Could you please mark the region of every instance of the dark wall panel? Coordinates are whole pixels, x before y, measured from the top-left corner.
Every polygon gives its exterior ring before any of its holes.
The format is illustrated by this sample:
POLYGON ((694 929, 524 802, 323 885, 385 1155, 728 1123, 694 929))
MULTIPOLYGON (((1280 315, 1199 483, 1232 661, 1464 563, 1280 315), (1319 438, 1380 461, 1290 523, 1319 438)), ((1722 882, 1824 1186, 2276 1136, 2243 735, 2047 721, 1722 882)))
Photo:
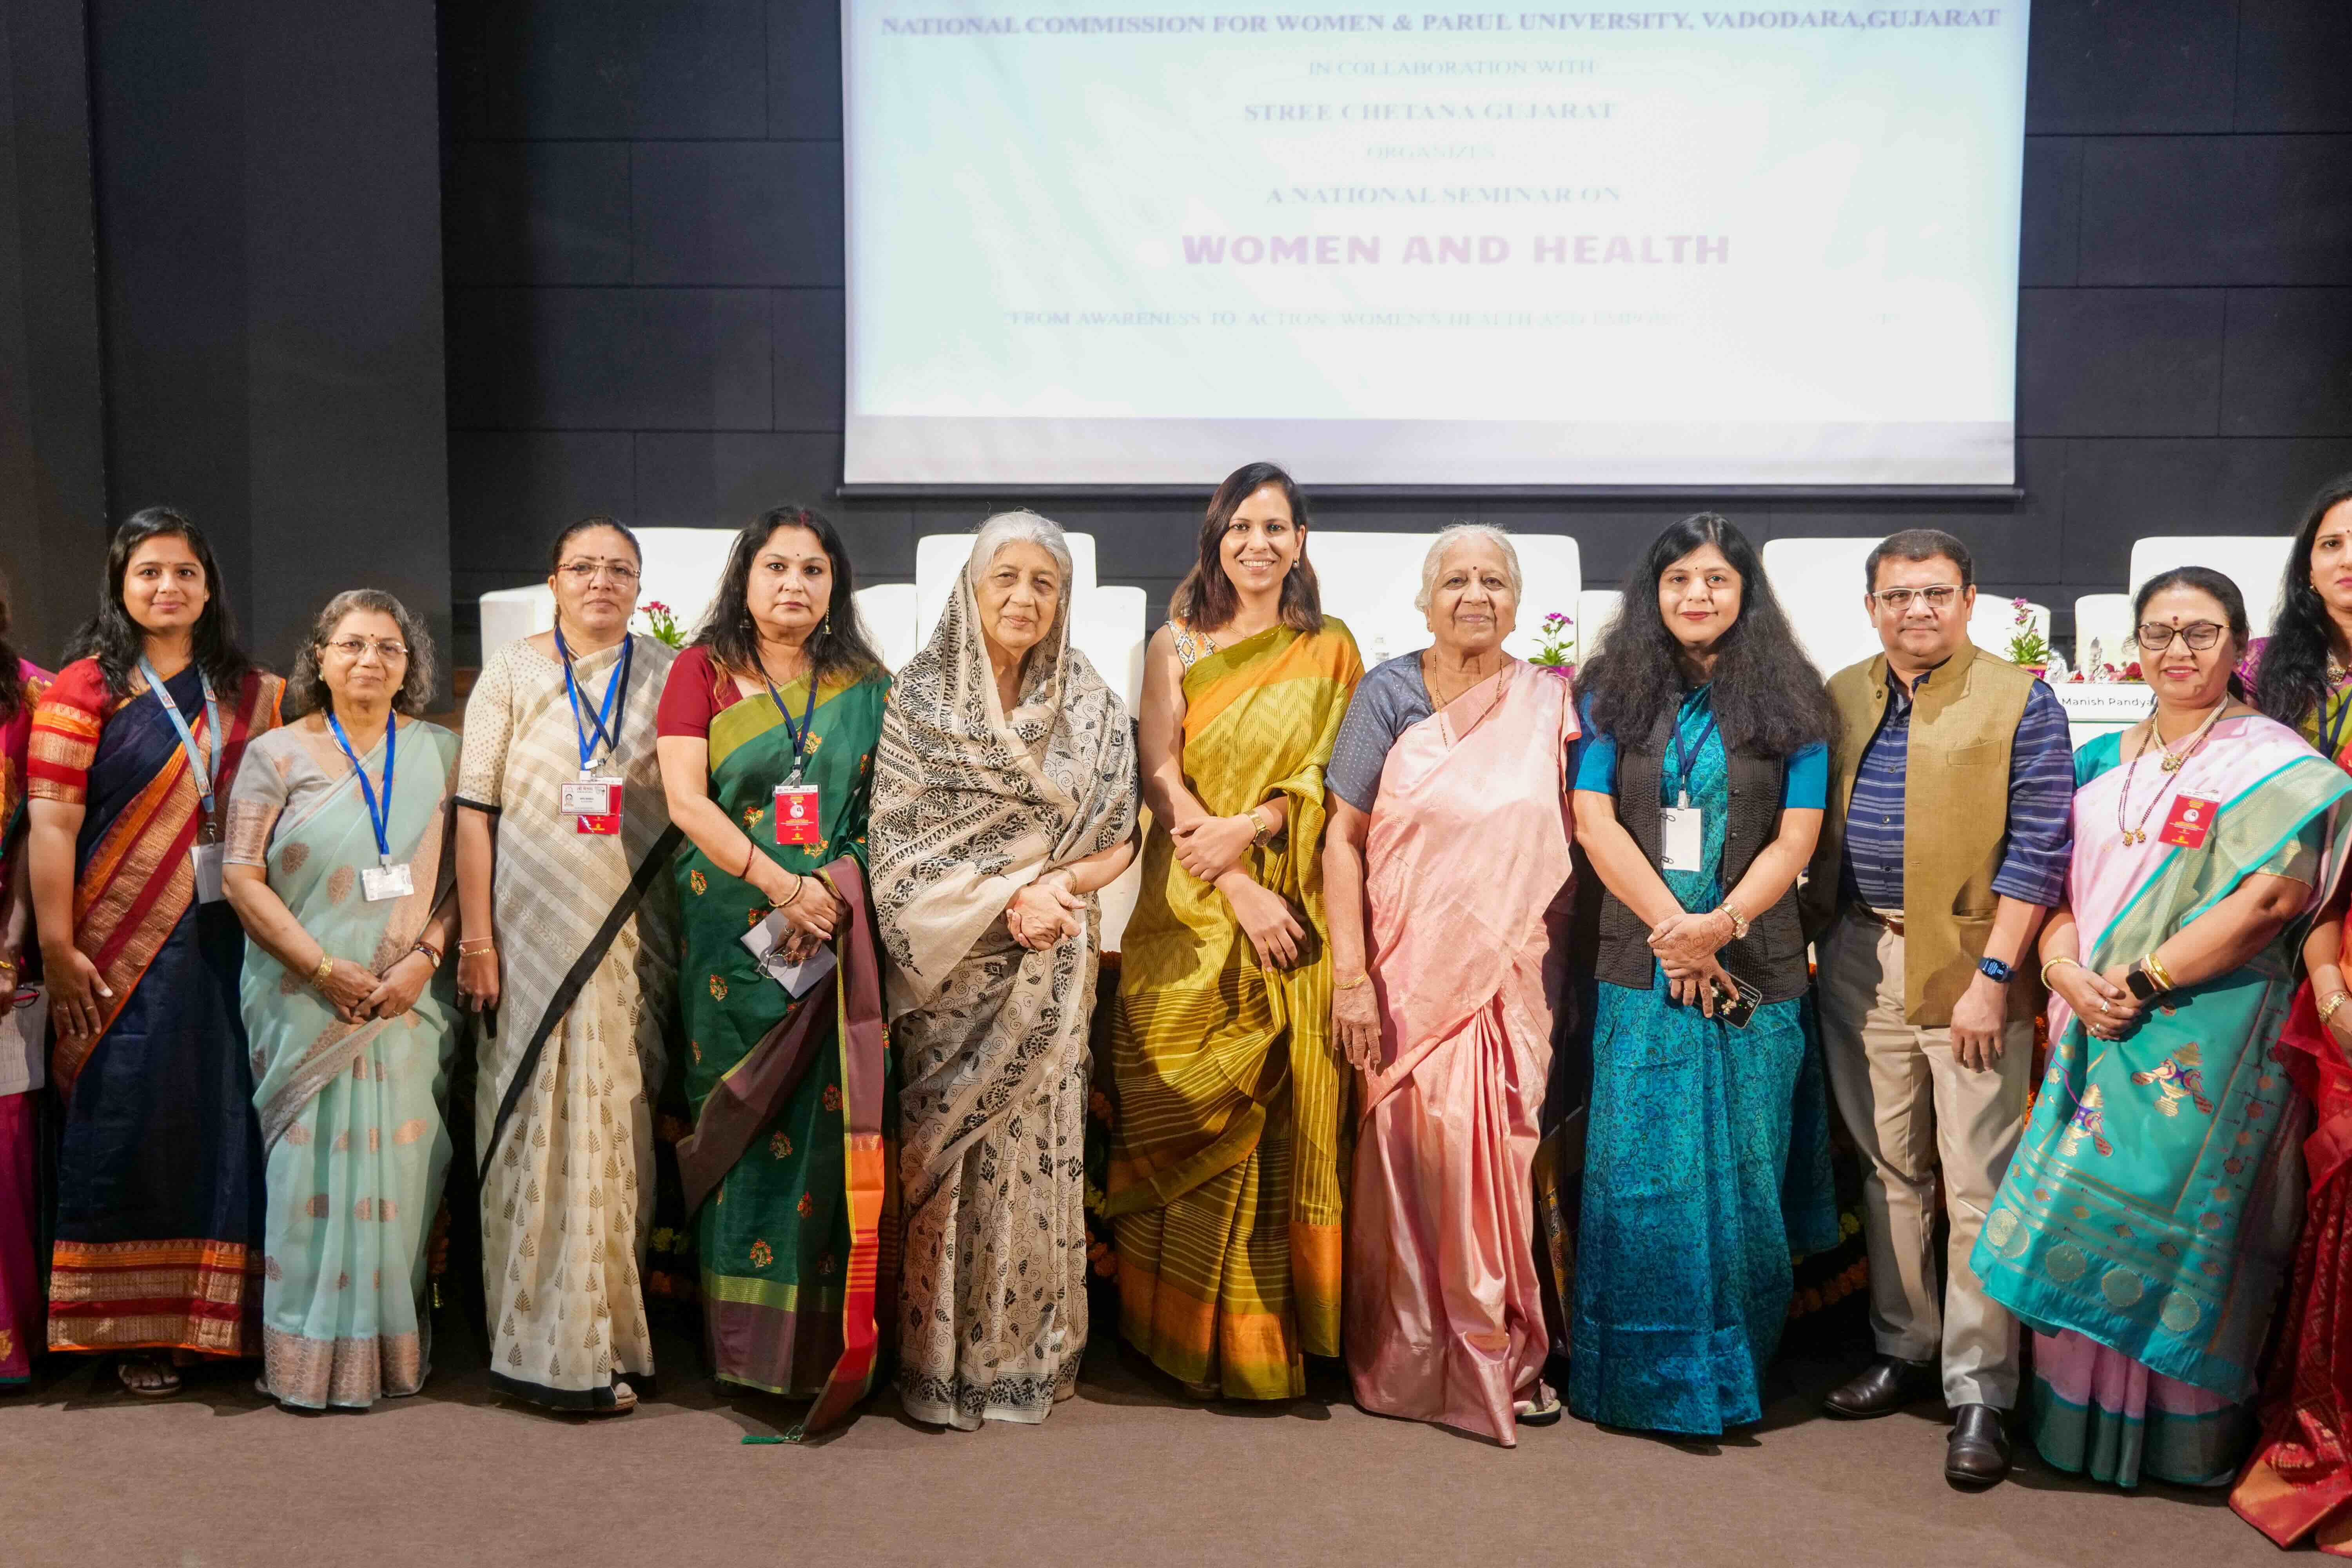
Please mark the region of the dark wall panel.
MULTIPOLYGON (((450 134, 451 417, 457 437, 457 571, 464 585, 536 575, 536 544, 569 516, 601 506, 648 523, 733 524, 767 503, 826 495, 837 481, 844 376, 839 7, 830 0, 631 5, 538 3, 446 7, 450 134), (633 438, 627 479, 615 475, 620 437, 633 438)), ((2038 0, 2032 26, 2021 235, 2019 390, 2021 501, 1967 503, 1832 499, 1720 502, 1758 536, 1864 535, 1927 521, 1969 537, 1995 592, 2029 591, 2067 616, 2075 594, 2120 588, 2131 539, 2151 531, 2281 528, 2330 466, 2352 466, 2345 376, 2352 353, 2341 296, 2352 274, 2352 7, 2335 0, 2038 0)), ((1589 584, 1613 584, 1660 524, 1700 504, 1693 500, 1324 499, 1316 512, 1325 529, 1425 529, 1461 516, 1579 534, 1589 584)), ((1096 497, 1045 509, 1097 535, 1106 575, 1146 586, 1158 608, 1192 555, 1199 501, 1096 497)), ((1013 494, 971 500, 833 501, 868 578, 911 572, 911 541, 1032 498, 1013 494)))

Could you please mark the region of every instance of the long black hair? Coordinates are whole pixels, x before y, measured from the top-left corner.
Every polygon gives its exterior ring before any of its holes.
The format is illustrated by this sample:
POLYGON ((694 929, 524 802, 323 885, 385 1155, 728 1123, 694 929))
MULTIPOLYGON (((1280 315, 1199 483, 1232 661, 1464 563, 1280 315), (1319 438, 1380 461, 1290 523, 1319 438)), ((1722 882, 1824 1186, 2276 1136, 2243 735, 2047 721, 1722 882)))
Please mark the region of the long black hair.
POLYGON ((133 676, 144 651, 144 632, 131 616, 123 601, 123 584, 131 560, 140 546, 156 537, 175 536, 184 541, 205 572, 208 603, 192 632, 193 661, 223 696, 236 692, 254 667, 236 639, 233 616, 213 551, 202 531, 185 514, 173 508, 159 506, 141 510, 125 521, 115 533, 109 551, 105 580, 96 613, 77 633, 68 650, 68 658, 91 658, 98 661, 110 694, 119 701, 131 695, 133 676))
POLYGON ((1323 620, 1318 578, 1305 552, 1308 519, 1306 497, 1286 471, 1274 463, 1259 461, 1243 465, 1222 482, 1209 502, 1199 540, 1198 559, 1171 596, 1171 616, 1204 630, 1226 626, 1239 608, 1239 596, 1224 569, 1222 555, 1223 541, 1235 511, 1259 489, 1271 483, 1283 492, 1300 539, 1299 555, 1282 581, 1278 614, 1281 622, 1307 636, 1321 632, 1323 620))
MULTIPOLYGON (((2136 642, 2150 598, 2160 593, 2177 587, 2202 592, 2216 600, 2222 608, 2228 631, 2242 659, 2249 642, 2250 624, 2242 595, 2234 581, 2216 569, 2191 565, 2170 569, 2149 579, 2137 589, 2133 600, 2133 636, 2136 642)), ((2233 668, 2228 679, 2228 694, 2244 702, 2248 697, 2239 673, 2233 668)))
POLYGON ((883 668, 883 661, 864 631, 855 608, 852 566, 835 526, 821 513, 804 507, 782 506, 762 512, 737 533, 714 599, 694 640, 729 672, 749 677, 761 673, 758 633, 748 606, 748 582, 756 558, 776 530, 789 527, 812 531, 831 563, 833 584, 827 613, 805 643, 813 679, 854 680, 883 668))
POLYGON ((6 580, 0 576, 0 724, 12 721, 22 710, 25 696, 20 660, 7 637, 10 626, 10 617, 6 580))
POLYGON ((1578 685, 1591 695, 1595 728, 1623 742, 1644 744, 1661 718, 1677 708, 1689 689, 1681 662, 1681 647, 1658 608, 1659 582, 1670 565, 1703 546, 1714 545, 1741 579, 1740 614, 1717 642, 1711 702, 1727 752, 1781 758, 1836 735, 1836 718, 1819 674, 1799 647, 1786 614, 1769 584, 1757 551, 1736 526, 1722 515, 1703 511, 1664 529, 1626 579, 1623 606, 1578 677, 1578 685))
POLYGON ((2311 583, 2312 553, 2317 531, 2329 510, 2352 499, 2352 472, 2334 479, 2313 498, 2297 530, 2284 569, 2278 610, 2256 669, 2252 702, 2263 713, 2292 728, 2319 710, 2330 689, 2327 678, 2333 627, 2325 602, 2311 583))

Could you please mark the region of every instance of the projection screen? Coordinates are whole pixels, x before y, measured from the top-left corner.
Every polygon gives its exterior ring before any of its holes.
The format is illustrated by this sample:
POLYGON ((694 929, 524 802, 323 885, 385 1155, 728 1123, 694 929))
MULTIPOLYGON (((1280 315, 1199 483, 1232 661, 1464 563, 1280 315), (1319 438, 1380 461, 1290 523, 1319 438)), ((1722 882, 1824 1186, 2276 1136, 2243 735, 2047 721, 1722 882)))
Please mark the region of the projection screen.
POLYGON ((1259 12, 1139 0, 844 0, 848 379, 845 475, 848 485, 1198 485, 1254 457, 1285 461, 1307 482, 1381 486, 1997 486, 2013 483, 2014 361, 2027 6, 1670 10, 1370 11, 1306 0, 1259 12))

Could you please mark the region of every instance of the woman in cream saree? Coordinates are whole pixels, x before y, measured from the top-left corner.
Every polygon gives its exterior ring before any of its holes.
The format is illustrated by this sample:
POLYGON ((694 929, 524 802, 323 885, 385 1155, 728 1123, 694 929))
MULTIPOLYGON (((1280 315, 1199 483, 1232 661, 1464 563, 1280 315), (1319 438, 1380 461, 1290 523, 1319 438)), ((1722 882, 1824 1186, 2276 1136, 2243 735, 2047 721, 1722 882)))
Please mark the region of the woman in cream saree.
POLYGON ((1088 1039, 1098 961, 1099 910, 1093 895, 1129 861, 1137 791, 1131 727, 1125 707, 1068 641, 1068 556, 1058 529, 1045 520, 1018 512, 990 520, 929 647, 898 674, 884 724, 870 839, 879 932, 889 963, 888 1009, 900 1069, 901 1189, 907 1219, 900 1308, 898 1391, 916 1419, 972 1430, 986 1419, 1036 1424, 1073 1388, 1088 1334, 1083 1150, 1091 1065, 1088 1039), (1008 710, 998 671, 1018 694, 1008 710))

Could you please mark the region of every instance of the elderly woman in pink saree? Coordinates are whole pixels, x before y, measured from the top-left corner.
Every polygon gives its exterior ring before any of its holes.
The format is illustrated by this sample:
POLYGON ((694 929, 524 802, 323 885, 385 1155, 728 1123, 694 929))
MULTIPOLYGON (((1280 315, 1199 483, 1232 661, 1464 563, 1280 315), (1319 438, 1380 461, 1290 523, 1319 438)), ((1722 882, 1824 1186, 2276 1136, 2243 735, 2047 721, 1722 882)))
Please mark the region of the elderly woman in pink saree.
POLYGON ((1336 973, 1335 1026, 1344 1051, 1364 1075, 1345 1279, 1345 1349, 1358 1402, 1368 1411, 1442 1424, 1513 1446, 1517 1426, 1557 1422, 1560 1405, 1540 1378, 1549 1346, 1536 1259, 1532 1178, 1556 1005, 1563 985, 1571 873, 1567 752, 1579 730, 1569 682, 1505 654, 1521 585, 1517 554, 1500 530, 1463 524, 1442 532, 1426 559, 1422 598, 1435 646, 1378 666, 1357 689, 1326 775, 1331 810, 1325 875, 1336 973))

